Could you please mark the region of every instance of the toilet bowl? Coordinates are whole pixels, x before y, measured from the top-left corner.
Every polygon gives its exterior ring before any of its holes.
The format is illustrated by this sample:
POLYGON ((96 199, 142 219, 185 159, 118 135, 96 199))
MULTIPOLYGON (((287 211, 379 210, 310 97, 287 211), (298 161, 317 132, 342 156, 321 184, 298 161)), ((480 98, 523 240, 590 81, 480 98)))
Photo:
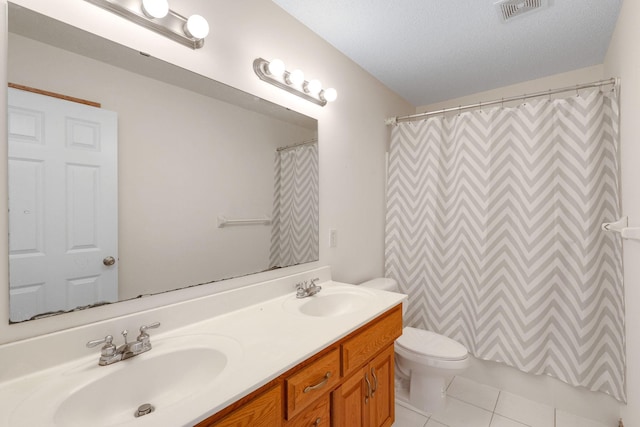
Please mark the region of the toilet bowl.
MULTIPOLYGON (((470 366, 470 359, 467 349, 461 344, 451 338, 429 331, 412 327, 404 327, 402 336, 395 342, 396 380, 396 397, 421 411, 431 413, 441 408, 446 403, 446 383, 449 378, 462 372, 470 366)), ((394 279, 379 278, 362 283, 361 286, 395 292, 400 292, 394 279)), ((402 313, 406 312, 406 304, 404 304, 402 313)))

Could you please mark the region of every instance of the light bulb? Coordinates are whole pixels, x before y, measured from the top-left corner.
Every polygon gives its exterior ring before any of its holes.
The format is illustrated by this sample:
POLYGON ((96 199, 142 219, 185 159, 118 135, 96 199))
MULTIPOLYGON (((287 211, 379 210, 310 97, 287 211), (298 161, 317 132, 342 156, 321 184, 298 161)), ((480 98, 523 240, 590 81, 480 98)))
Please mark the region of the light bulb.
POLYGON ((279 77, 283 75, 285 71, 285 65, 283 61, 279 59, 274 59, 268 64, 267 69, 268 73, 272 75, 277 76, 279 77))
POLYGON ((184 27, 184 30, 187 36, 196 39, 204 39, 209 33, 209 25, 205 18, 199 15, 191 15, 188 19, 184 27))
POLYGON ((165 17, 168 13, 169 9, 168 0, 142 0, 142 9, 145 15, 151 18, 157 18, 157 19, 165 17))
POLYGON ((332 102, 336 100, 337 98, 337 91, 333 88, 327 88, 321 92, 321 97, 328 102, 332 102))
POLYGON ((288 79, 288 83, 290 84, 297 85, 301 85, 304 81, 304 74, 300 69, 296 69, 289 73, 288 79))
POLYGON ((305 86, 305 91, 313 95, 317 95, 320 91, 322 87, 321 83, 318 79, 313 79, 308 82, 305 86))

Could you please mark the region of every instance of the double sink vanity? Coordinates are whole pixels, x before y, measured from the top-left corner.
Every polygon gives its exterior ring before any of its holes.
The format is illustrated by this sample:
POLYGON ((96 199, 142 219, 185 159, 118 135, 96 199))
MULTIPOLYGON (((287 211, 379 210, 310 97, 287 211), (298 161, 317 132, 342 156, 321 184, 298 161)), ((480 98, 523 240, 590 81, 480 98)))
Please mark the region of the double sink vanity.
MULTIPOLYGON (((0 371, 0 426, 162 426, 383 426, 393 423, 393 343, 402 331, 401 295, 331 281, 329 267, 318 269, 139 313, 127 319, 118 319, 0 346, 0 359, 4 365, 20 365, 19 376, 0 371), (143 325, 155 325, 154 321, 161 322, 157 329, 142 328, 152 349, 101 367, 101 343, 91 350, 85 347, 86 341, 104 341, 97 331, 107 331, 116 347, 124 343, 120 330, 108 330, 124 324, 133 332, 143 325), (322 289, 314 295, 296 298, 296 284, 310 281, 322 289), (63 363, 43 363, 49 351, 67 360, 63 363)), ((129 346, 137 344, 130 335, 129 346)))

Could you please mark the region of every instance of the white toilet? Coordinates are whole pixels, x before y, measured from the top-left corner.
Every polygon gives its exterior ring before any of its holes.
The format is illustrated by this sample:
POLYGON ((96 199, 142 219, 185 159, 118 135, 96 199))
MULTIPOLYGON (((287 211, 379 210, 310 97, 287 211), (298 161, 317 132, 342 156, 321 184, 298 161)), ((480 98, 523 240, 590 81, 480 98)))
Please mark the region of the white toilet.
MULTIPOLYGON (((447 379, 464 371, 471 364, 467 349, 461 344, 454 340, 442 335, 429 331, 411 327, 404 327, 402 336, 395 342, 396 376, 396 397, 421 411, 428 412, 433 412, 442 407, 446 399, 446 383, 447 379)), ((360 284, 364 286, 394 292, 400 292, 396 280, 385 278, 378 278, 360 284)), ((402 311, 406 313, 406 302, 402 311)))

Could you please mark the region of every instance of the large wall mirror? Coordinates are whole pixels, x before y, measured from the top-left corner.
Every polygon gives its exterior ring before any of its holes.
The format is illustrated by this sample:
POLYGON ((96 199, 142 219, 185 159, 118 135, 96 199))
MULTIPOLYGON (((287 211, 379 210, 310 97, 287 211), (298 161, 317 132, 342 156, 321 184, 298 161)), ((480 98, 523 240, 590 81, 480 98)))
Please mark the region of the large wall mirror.
POLYGON ((9 89, 8 106, 9 186, 10 322, 16 322, 318 260, 318 192, 317 121, 193 73, 9 3, 8 70, 9 89))

